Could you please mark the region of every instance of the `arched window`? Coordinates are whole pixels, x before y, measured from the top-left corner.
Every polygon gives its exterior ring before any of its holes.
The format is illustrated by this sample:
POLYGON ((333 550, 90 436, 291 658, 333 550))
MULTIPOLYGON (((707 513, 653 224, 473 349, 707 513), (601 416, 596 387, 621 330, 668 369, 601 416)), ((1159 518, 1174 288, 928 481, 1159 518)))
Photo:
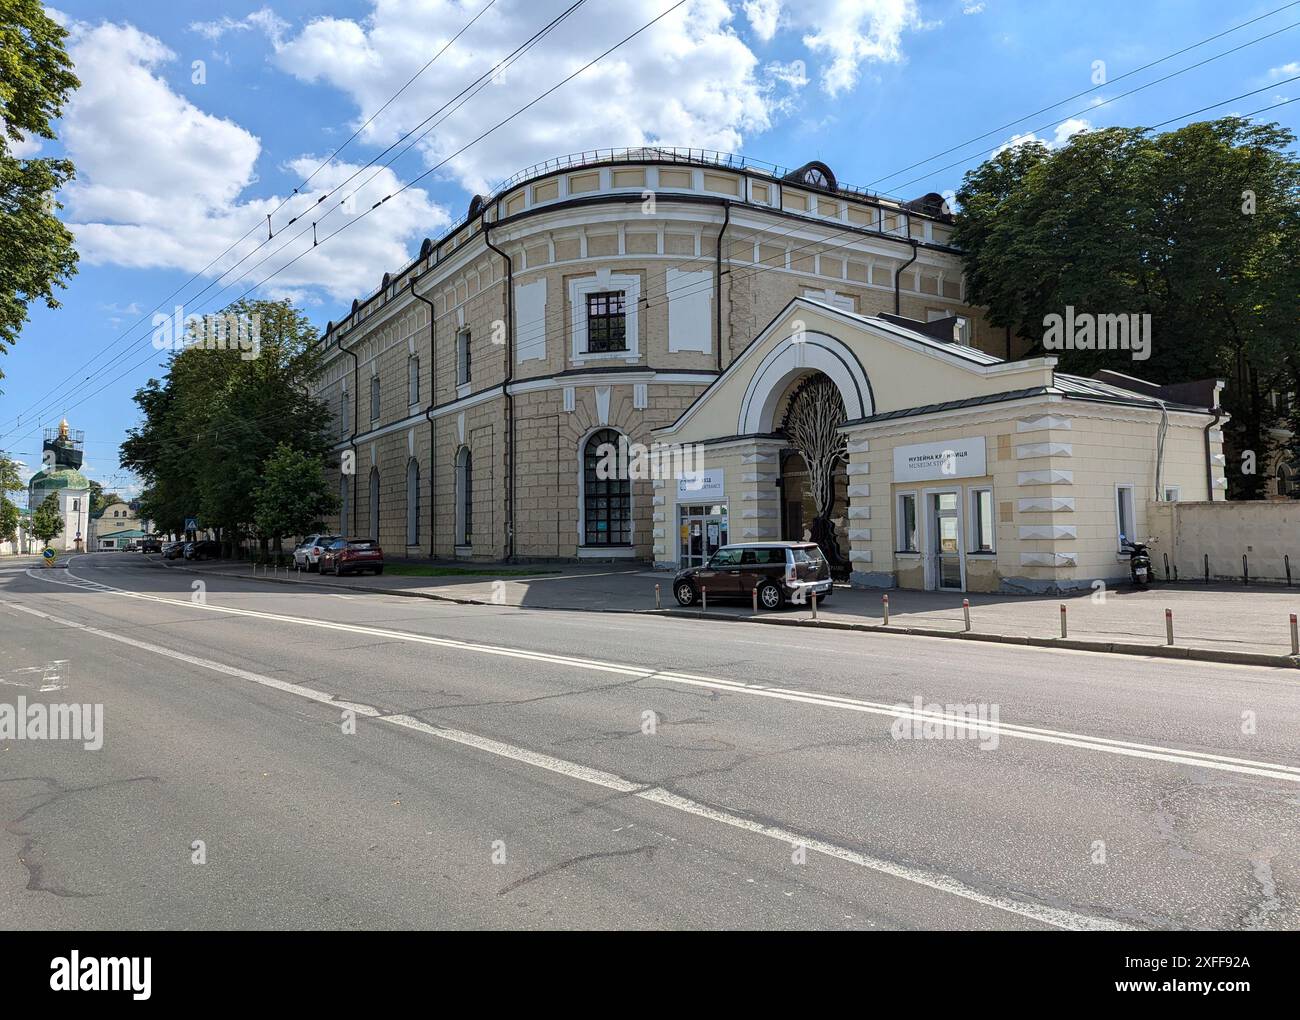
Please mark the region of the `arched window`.
POLYGON ((1276 471, 1277 495, 1284 497, 1293 497, 1300 496, 1300 492, 1297 491, 1292 479, 1292 470, 1288 464, 1283 462, 1278 464, 1276 471))
POLYGON ((369 520, 370 538, 378 543, 379 537, 380 489, 380 475, 377 467, 372 467, 369 478, 369 520))
POLYGON ((407 493, 406 545, 411 546, 419 545, 419 534, 420 500, 419 496, 420 482, 420 473, 418 461, 412 457, 408 462, 406 475, 407 493))
POLYGON ((462 546, 471 546, 473 535, 473 488, 472 455, 468 447, 462 447, 458 452, 456 460, 456 544, 462 546))
POLYGON ((346 536, 350 531, 350 513, 351 479, 347 474, 340 476, 339 489, 340 513, 340 523, 338 532, 339 536, 346 536))
POLYGON ((621 437, 620 433, 612 429, 601 429, 588 438, 583 451, 583 481, 582 490, 583 546, 630 545, 632 524, 631 511, 631 481, 626 477, 602 478, 598 466, 602 458, 601 447, 607 444, 617 450, 621 437))
POLYGON ((413 406, 419 403, 419 357, 411 354, 408 358, 408 404, 413 406))

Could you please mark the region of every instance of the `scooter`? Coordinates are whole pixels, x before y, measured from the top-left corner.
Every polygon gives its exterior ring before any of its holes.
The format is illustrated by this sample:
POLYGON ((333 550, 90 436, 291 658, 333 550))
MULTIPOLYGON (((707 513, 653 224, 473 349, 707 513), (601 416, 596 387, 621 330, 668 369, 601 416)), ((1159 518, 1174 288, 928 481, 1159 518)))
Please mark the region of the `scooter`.
POLYGON ((1151 556, 1147 546, 1156 540, 1151 538, 1147 543, 1139 542, 1127 542, 1126 549, 1130 556, 1130 571, 1131 579, 1135 587, 1145 590, 1149 587, 1152 578, 1151 569, 1151 556))

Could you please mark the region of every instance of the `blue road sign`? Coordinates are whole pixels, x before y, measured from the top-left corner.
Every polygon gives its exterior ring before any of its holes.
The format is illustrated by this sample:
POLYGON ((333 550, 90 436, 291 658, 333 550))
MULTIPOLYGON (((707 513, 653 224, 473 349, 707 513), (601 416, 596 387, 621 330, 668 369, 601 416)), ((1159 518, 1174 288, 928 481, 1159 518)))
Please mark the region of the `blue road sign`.
POLYGON ((184 524, 184 531, 197 531, 198 529, 197 517, 186 517, 184 524))

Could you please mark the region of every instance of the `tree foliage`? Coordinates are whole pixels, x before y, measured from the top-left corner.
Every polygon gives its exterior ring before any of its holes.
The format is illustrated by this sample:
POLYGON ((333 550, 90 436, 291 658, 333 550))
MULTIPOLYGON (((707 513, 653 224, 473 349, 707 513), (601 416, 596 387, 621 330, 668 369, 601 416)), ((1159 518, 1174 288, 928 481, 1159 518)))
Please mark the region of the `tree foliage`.
POLYGON ((32 511, 31 522, 32 532, 42 544, 48 544, 51 540, 61 534, 64 529, 64 520, 59 508, 58 497, 56 493, 50 493, 41 504, 32 511))
MULTIPOLYGON (((1241 465, 1240 452, 1253 449, 1261 466, 1268 462, 1271 426, 1280 423, 1268 393, 1300 384, 1300 259, 1300 163, 1290 151, 1296 138, 1283 127, 1230 117, 1156 134, 1144 129, 1113 128, 1079 134, 1055 151, 1035 142, 1006 149, 965 176, 953 241, 963 249, 970 302, 988 307, 990 322, 1029 341, 1031 353, 1058 356, 1061 370, 1089 374, 1107 367, 1162 383, 1220 376, 1229 382, 1224 401, 1233 418, 1227 430, 1229 466, 1241 465), (1043 351, 1044 316, 1064 313, 1066 305, 1094 314, 1151 314, 1151 360, 1135 363, 1128 351, 1043 351)), ((1229 470, 1230 492, 1236 498, 1258 497, 1263 478, 1229 470)))
POLYGON ((4 494, 0 492, 0 543, 16 541, 21 515, 18 507, 7 498, 4 494))
POLYGON ((59 116, 70 92, 79 86, 64 46, 67 32, 48 16, 39 0, 0 0, 0 249, 0 353, 7 353, 26 321, 29 302, 41 298, 51 309, 58 306, 53 289, 64 287, 78 265, 73 236, 55 214, 62 207, 52 196, 76 174, 70 160, 54 158, 21 159, 13 156, 12 145, 32 137, 55 139, 51 123, 59 116))
POLYGON ((260 535, 273 539, 278 550, 282 537, 303 534, 321 529, 323 517, 338 510, 339 499, 329 492, 323 473, 321 459, 306 454, 281 443, 265 464, 262 482, 255 499, 255 525, 260 535))
POLYGON ((255 533, 258 494, 269 461, 281 445, 320 462, 330 446, 328 409, 307 393, 318 359, 313 345, 317 334, 309 320, 288 301, 239 301, 225 312, 259 319, 260 351, 255 359, 240 355, 247 352, 190 346, 171 355, 164 379, 150 381, 134 395, 144 421, 130 432, 120 451, 122 464, 136 471, 145 482, 140 511, 161 532, 181 532, 185 517, 197 515, 203 528, 212 528, 231 542, 255 533))

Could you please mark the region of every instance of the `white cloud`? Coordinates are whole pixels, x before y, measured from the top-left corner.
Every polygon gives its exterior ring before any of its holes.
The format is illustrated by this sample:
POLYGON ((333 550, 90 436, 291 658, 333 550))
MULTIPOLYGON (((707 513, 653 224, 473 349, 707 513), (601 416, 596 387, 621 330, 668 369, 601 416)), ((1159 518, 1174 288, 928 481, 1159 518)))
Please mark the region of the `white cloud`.
POLYGON ((1087 120, 1080 118, 1069 118, 1056 126, 1051 140, 1042 139, 1033 132, 1013 135, 1011 139, 997 148, 992 155, 996 156, 1007 149, 1033 142, 1040 142, 1050 149, 1061 148, 1075 134, 1092 129, 1093 125, 1087 120))
POLYGON ((920 17, 916 0, 805 0, 788 9, 785 20, 804 31, 803 41, 810 51, 828 57, 830 62, 821 71, 821 88, 832 97, 853 89, 859 79, 863 65, 870 63, 897 63, 903 61, 902 36, 908 30, 923 30, 936 27, 937 23, 927 23, 920 17))
POLYGON ((985 4, 982 2, 975 2, 973 3, 967 3, 963 6, 962 11, 963 15, 970 16, 981 14, 985 9, 985 4))
MULTIPOLYGON (((105 23, 97 26, 74 24, 69 48, 83 84, 67 106, 62 126, 62 141, 78 168, 78 179, 66 189, 69 218, 82 257, 89 263, 198 272, 279 205, 280 197, 243 198, 245 190, 255 182, 261 142, 238 124, 202 111, 153 72, 175 56, 157 39, 130 26, 105 23)), ((278 235, 270 245, 248 258, 225 282, 270 257, 218 299, 223 304, 279 268, 276 288, 321 288, 335 298, 346 299, 374 288, 382 271, 405 263, 423 235, 438 232, 451 217, 419 188, 410 189, 329 243, 290 265, 289 260, 311 249, 310 219, 285 229, 289 215, 310 210, 320 221, 321 238, 347 220, 349 213, 332 210, 340 195, 316 209, 317 197, 358 168, 336 162, 313 178, 313 191, 297 197, 275 220, 278 235), (305 236, 270 254, 305 226, 305 236)), ((392 170, 382 170, 367 184, 373 168, 356 180, 355 216, 402 185, 392 170)), ((230 267, 265 235, 258 230, 218 264, 217 271, 230 267)), ((287 165, 296 182, 314 170, 320 159, 303 155, 287 165)))
POLYGON ((1272 68, 1269 72, 1270 78, 1278 79, 1300 75, 1300 61, 1293 61, 1278 67, 1272 68))
POLYGON ((196 21, 189 24, 189 29, 214 42, 218 41, 222 36, 231 32, 258 30, 266 34, 273 44, 278 45, 284 34, 290 27, 289 23, 277 16, 271 8, 263 8, 237 20, 227 16, 211 21, 196 21))
MULTIPOLYGON (((675 11, 500 130, 449 161, 448 170, 469 192, 481 192, 523 167, 559 154, 601 147, 652 144, 679 145, 736 151, 748 134, 768 128, 771 116, 770 86, 755 75, 758 59, 731 29, 733 12, 724 0, 697 0, 675 11)), ((358 123, 377 109, 463 26, 481 6, 481 0, 374 0, 370 15, 361 21, 331 17, 316 18, 277 49, 277 66, 304 81, 330 84, 348 94, 358 110, 358 123)), ((427 166, 437 163, 668 8, 664 0, 623 0, 616 4, 590 4, 560 26, 503 74, 501 83, 487 87, 426 136, 419 147, 427 166)), ((454 96, 564 8, 528 0, 500 0, 364 132, 364 140, 387 145, 454 96)))
POLYGON ((745 0, 743 8, 752 30, 761 41, 768 42, 773 38, 777 30, 780 14, 781 0, 745 0))
POLYGON ((12 156, 19 159, 27 159, 36 156, 42 148, 43 139, 33 136, 26 136, 16 141, 7 138, 6 143, 12 156))

